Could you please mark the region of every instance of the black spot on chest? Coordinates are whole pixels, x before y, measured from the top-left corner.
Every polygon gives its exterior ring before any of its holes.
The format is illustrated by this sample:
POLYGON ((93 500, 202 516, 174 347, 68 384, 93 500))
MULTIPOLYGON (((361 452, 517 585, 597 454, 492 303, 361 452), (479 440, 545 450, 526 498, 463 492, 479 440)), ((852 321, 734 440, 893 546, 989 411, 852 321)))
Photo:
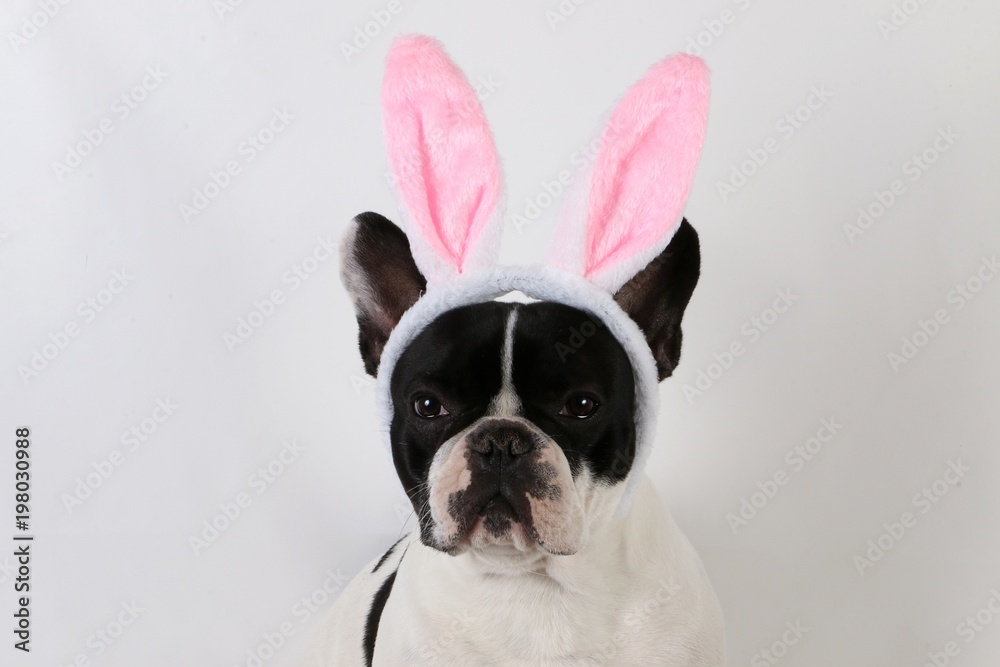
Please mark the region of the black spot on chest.
POLYGON ((376 564, 372 570, 372 574, 373 573, 377 572, 388 559, 394 551, 398 546, 406 537, 401 538, 388 549, 379 560, 376 564))
POLYGON ((391 592, 398 570, 398 569, 390 574, 380 587, 373 598, 365 624, 363 639, 363 648, 366 667, 372 667, 375 647, 381 617, 391 592))

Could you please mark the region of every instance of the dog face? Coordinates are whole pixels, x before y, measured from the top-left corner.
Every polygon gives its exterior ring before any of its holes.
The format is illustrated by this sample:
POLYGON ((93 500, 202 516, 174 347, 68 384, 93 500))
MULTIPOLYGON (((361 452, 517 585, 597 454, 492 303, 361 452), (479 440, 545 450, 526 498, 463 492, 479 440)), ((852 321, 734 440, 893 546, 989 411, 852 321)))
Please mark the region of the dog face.
MULTIPOLYGON (((585 544, 592 524, 619 497, 635 456, 635 392, 632 365, 620 344, 598 319, 570 306, 547 302, 521 303, 489 302, 457 308, 441 314, 413 339, 397 361, 390 380, 393 419, 390 428, 394 466, 417 514, 423 543, 452 555, 471 550, 501 554, 574 554, 585 544)), ((369 212, 356 218, 343 244, 342 273, 358 314, 361 350, 368 372, 374 374, 390 332, 427 286, 412 260, 406 236, 387 219, 369 212)), ((680 319, 698 278, 698 237, 685 221, 665 251, 619 290, 614 298, 643 330, 658 365, 660 380, 670 375, 680 356, 680 319)))
POLYGON ((447 552, 508 546, 524 552, 538 547, 554 555, 577 552, 587 533, 586 509, 592 496, 626 478, 635 454, 634 382, 628 356, 606 328, 582 311, 554 303, 521 304, 493 302, 458 308, 440 316, 419 334, 397 362, 391 384, 393 406, 392 439, 396 470, 418 512, 423 542, 447 552), (570 346, 574 333, 583 330, 588 334, 578 348, 570 346))

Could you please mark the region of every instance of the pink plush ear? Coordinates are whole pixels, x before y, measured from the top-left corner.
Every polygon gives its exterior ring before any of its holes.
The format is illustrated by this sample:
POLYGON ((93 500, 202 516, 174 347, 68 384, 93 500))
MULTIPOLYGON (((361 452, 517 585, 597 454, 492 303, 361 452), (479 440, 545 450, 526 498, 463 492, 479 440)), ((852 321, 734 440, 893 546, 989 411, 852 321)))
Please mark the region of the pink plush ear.
POLYGON ((496 260, 502 223, 498 205, 501 187, 500 167, 493 139, 475 91, 435 40, 421 35, 397 39, 388 55, 382 93, 384 125, 390 166, 408 225, 408 235, 417 265, 429 282, 445 281, 469 270, 490 267, 496 260))
POLYGON ((590 183, 589 199, 582 201, 562 219, 555 241, 552 262, 580 274, 592 282, 613 293, 664 249, 679 225, 702 147, 707 119, 709 91, 707 66, 697 57, 676 53, 656 64, 642 80, 629 89, 612 114, 603 132, 590 183))

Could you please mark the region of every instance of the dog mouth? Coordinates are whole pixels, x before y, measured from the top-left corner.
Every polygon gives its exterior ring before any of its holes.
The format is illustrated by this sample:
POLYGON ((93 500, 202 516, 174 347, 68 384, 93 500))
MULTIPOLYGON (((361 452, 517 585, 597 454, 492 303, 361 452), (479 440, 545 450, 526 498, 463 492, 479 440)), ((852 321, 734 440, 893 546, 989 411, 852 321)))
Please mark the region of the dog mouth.
POLYGON ((478 517, 481 517, 488 526, 492 524, 498 525, 503 524, 509 525, 510 522, 522 522, 516 511, 509 501, 502 494, 498 493, 487 501, 477 514, 478 517))
POLYGON ((529 520, 523 518, 514 505, 499 491, 484 502, 479 510, 473 514, 467 530, 460 542, 473 549, 491 551, 499 549, 503 552, 510 550, 517 552, 531 552, 539 545, 529 520))
POLYGON ((473 522, 479 519, 488 527, 498 528, 507 527, 513 522, 524 523, 514 507, 501 491, 497 491, 484 502, 477 511, 471 513, 473 517, 473 522))
POLYGON ((474 538, 478 535, 485 538, 491 542, 507 542, 512 536, 514 532, 530 534, 530 521, 520 513, 512 502, 503 492, 498 490, 484 501, 478 509, 470 513, 470 519, 466 533, 466 539, 474 538))

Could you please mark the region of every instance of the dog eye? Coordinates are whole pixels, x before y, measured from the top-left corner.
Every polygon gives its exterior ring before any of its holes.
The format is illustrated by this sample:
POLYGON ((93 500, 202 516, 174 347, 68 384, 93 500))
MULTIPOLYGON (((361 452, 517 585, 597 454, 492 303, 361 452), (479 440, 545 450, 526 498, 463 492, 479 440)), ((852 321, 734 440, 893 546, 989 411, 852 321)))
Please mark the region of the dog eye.
POLYGON ((426 419, 431 419, 449 414, 447 410, 438 399, 432 396, 426 395, 417 398, 414 403, 414 411, 420 417, 426 419))
POLYGON ((592 397, 584 395, 574 395, 569 398, 559 414, 582 419, 588 418, 594 415, 598 409, 599 405, 592 397))

